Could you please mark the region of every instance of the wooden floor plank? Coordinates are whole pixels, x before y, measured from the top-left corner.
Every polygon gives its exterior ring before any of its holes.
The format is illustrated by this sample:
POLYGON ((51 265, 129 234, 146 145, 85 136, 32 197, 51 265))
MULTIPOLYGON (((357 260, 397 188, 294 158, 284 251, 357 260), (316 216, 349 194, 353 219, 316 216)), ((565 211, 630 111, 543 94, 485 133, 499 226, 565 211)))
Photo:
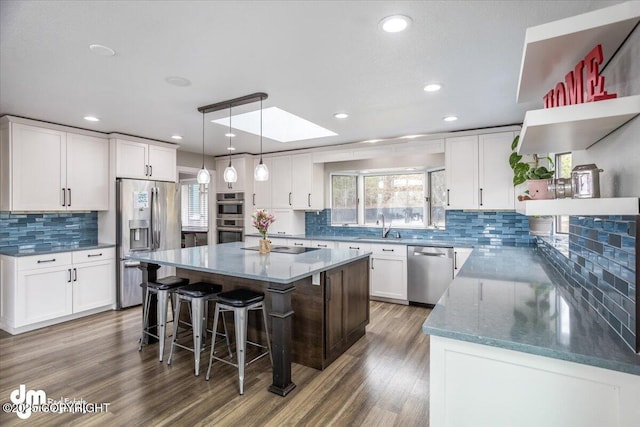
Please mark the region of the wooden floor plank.
POLYGON ((199 425, 246 426, 333 425, 337 426, 368 425, 428 426, 429 354, 429 337, 422 334, 420 328, 430 311, 424 308, 371 302, 371 321, 366 335, 323 372, 293 364, 292 375, 297 387, 285 399, 266 391, 271 382, 271 367, 265 358, 246 368, 244 396, 238 395, 237 370, 216 361, 210 382, 204 381, 209 355, 203 352, 199 377, 194 377, 193 354, 177 348, 172 365, 166 365, 169 347, 163 364, 157 360, 157 345, 145 347, 141 353, 137 351, 140 323, 140 308, 106 312, 15 336, 0 331, 0 402, 9 402, 9 393, 23 383, 27 389, 44 390, 50 399, 81 398, 90 403, 109 403, 108 412, 96 414, 34 414, 24 422, 14 414, 0 413, 0 426, 36 425, 41 426, 199 425))

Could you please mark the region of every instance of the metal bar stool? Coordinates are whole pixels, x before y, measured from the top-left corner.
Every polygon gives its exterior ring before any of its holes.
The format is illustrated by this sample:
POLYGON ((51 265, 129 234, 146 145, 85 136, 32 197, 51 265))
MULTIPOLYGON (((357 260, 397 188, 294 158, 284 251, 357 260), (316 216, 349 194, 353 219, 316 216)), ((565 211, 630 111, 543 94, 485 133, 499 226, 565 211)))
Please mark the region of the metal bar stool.
MULTIPOLYGON (((145 336, 150 336, 158 339, 159 343, 158 353, 160 362, 162 363, 165 344, 165 336, 169 295, 173 295, 178 288, 189 284, 189 279, 182 278, 175 276, 169 276, 158 279, 154 282, 147 282, 146 291, 143 309, 143 322, 142 333, 140 338, 138 351, 141 351, 145 340, 145 336), (151 297, 152 293, 157 295, 157 335, 150 332, 149 321, 149 313, 151 297)), ((174 305, 172 297, 172 309, 174 305)))
MULTIPOLYGON (((215 301, 217 296, 222 290, 222 285, 211 284, 198 282, 179 288, 176 292, 177 299, 175 308, 174 319, 179 319, 181 305, 183 301, 190 302, 191 308, 193 343, 193 348, 178 343, 178 321, 174 322, 173 336, 170 353, 167 364, 171 364, 174 350, 176 346, 190 351, 194 353, 195 367, 195 376, 199 376, 200 354, 205 349, 207 328, 208 306, 208 301, 215 301)), ((215 343, 217 335, 224 335, 227 342, 227 346, 230 352, 230 345, 226 328, 226 324, 223 319, 224 334, 217 332, 217 323, 212 331, 212 342, 215 343)))
POLYGON ((273 364, 270 339, 268 330, 267 315, 264 303, 264 293, 253 291, 249 289, 240 288, 231 291, 218 293, 215 311, 213 327, 216 331, 219 314, 229 311, 234 312, 235 334, 236 342, 237 364, 215 356, 215 343, 212 344, 210 358, 206 378, 207 382, 209 380, 213 359, 215 359, 238 368, 239 388, 239 394, 244 395, 244 377, 245 367, 268 354, 273 364), (251 310, 261 310, 262 314, 267 341, 267 346, 247 341, 247 328, 248 312, 251 310), (250 344, 267 350, 246 363, 246 344, 250 344))

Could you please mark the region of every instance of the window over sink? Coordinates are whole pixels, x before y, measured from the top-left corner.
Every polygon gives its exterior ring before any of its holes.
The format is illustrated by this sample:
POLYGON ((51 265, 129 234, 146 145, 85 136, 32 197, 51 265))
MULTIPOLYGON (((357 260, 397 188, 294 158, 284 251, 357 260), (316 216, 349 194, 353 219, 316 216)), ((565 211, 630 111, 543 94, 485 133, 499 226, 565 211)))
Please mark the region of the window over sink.
POLYGON ((368 173, 336 173, 331 175, 331 222, 333 226, 348 225, 377 226, 382 214, 387 225, 399 228, 425 228, 429 226, 444 227, 446 195, 444 168, 418 172, 400 172, 396 171, 368 173))

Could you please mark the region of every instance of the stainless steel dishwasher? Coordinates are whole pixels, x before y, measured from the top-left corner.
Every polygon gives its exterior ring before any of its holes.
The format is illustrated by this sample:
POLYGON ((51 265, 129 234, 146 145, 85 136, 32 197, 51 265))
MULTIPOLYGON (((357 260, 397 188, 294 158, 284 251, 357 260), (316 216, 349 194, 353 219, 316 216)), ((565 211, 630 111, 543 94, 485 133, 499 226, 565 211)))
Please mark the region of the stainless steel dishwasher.
POLYGON ((407 263, 408 297, 408 301, 430 305, 435 305, 447 288, 450 283, 453 279, 454 267, 454 251, 452 247, 436 247, 408 246, 407 263))

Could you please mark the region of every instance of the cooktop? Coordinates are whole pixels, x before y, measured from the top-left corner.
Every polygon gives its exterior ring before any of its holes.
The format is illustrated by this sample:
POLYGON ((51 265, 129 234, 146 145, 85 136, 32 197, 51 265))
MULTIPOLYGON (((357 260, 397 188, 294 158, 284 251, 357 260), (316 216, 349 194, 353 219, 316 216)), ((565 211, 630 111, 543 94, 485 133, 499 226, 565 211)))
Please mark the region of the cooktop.
MULTIPOLYGON (((271 248, 271 252, 280 253, 293 254, 297 254, 318 250, 321 248, 306 247, 296 246, 290 246, 272 245, 271 248)), ((241 248, 247 250, 253 250, 258 251, 260 247, 256 246, 248 247, 241 248)))

